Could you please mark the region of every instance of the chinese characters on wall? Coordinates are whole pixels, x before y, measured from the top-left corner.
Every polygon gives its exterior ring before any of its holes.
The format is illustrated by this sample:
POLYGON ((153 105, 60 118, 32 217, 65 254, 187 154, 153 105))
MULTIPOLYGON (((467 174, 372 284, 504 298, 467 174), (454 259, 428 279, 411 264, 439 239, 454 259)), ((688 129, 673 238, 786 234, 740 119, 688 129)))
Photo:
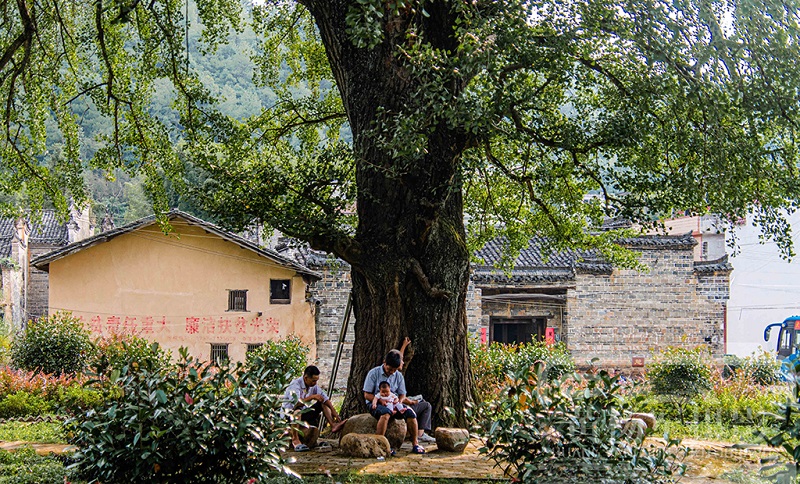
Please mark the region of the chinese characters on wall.
MULTIPOLYGON (((122 334, 137 335, 145 337, 162 333, 168 329, 178 326, 182 326, 183 332, 188 335, 202 334, 213 335, 231 335, 270 336, 279 334, 280 323, 277 319, 270 317, 256 317, 249 320, 243 317, 232 318, 228 317, 187 316, 183 322, 176 319, 169 319, 165 316, 152 316, 136 317, 112 315, 108 316, 95 315, 90 318, 87 326, 91 332, 105 335, 116 334, 122 334)), ((80 319, 86 321, 82 315, 80 319)), ((173 329, 171 333, 176 334, 173 329)))

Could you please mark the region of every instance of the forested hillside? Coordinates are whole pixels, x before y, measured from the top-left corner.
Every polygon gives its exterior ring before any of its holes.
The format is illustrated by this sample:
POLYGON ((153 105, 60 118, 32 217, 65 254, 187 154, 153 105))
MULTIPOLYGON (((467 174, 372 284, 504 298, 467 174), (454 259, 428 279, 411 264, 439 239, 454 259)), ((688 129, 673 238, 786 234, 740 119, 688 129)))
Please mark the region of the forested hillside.
MULTIPOLYGON (((211 94, 220 100, 219 108, 222 113, 238 120, 259 115, 263 110, 276 102, 276 95, 271 89, 255 85, 253 78, 253 64, 251 56, 257 43, 255 33, 250 29, 231 35, 229 44, 221 45, 214 53, 204 53, 199 50, 201 31, 194 2, 189 7, 189 20, 186 31, 190 54, 190 65, 211 94)), ((93 202, 93 212, 100 220, 108 211, 112 216, 115 224, 119 225, 153 213, 151 203, 147 198, 141 177, 131 177, 119 170, 110 175, 98 168, 86 172, 85 180, 93 202)), ((109 132, 111 122, 99 113, 86 97, 75 100, 82 130, 82 158, 88 162, 103 144, 101 136, 109 132)), ((180 122, 178 115, 172 104, 175 98, 172 86, 165 80, 156 85, 152 112, 166 122, 167 126, 178 127, 180 122)), ((170 190, 170 205, 205 218, 213 218, 190 200, 181 198, 174 190, 170 190)), ((54 128, 48 135, 49 157, 59 157, 62 139, 54 128)), ((189 164, 187 176, 198 181, 197 186, 202 187, 204 174, 189 164)), ((304 91, 304 86, 297 86, 298 94, 304 91)))

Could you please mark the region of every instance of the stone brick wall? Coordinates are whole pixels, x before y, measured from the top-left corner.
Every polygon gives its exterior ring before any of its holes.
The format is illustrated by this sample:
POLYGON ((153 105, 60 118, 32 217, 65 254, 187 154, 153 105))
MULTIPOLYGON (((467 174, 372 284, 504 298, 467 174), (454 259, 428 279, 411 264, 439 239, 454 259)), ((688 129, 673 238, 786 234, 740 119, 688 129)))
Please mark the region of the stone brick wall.
MULTIPOLYGON (((27 294, 26 320, 32 320, 48 314, 49 300, 49 274, 30 265, 30 272, 28 281, 27 294)), ((30 260, 47 253, 60 247, 56 245, 34 244, 32 242, 30 249, 30 260)), ((68 308, 58 308, 61 309, 70 309, 68 308)))
POLYGON ((691 248, 657 250, 642 250, 641 262, 651 270, 647 273, 615 269, 612 274, 576 274, 576 290, 569 292, 567 300, 567 343, 578 364, 587 364, 594 358, 598 358, 600 366, 616 368, 630 368, 634 357, 644 357, 646 363, 653 350, 672 345, 691 347, 709 343, 715 356, 721 356, 723 352, 723 328, 728 281, 728 272, 700 275, 695 273, 691 248))
MULTIPOLYGON (((563 273, 549 281, 537 274, 512 280, 499 278, 476 277, 469 283, 466 301, 469 333, 480 338, 481 328, 485 328, 488 338, 491 317, 545 317, 548 327, 555 328, 556 337, 565 342, 580 365, 588 365, 595 356, 601 365, 608 368, 630 369, 633 357, 644 357, 646 363, 654 350, 670 345, 694 346, 708 343, 717 357, 724 353, 724 321, 725 307, 729 294, 729 273, 725 271, 695 271, 692 246, 674 248, 642 249, 640 261, 650 268, 649 272, 616 269, 611 273, 578 273, 568 280, 563 273), (509 294, 547 294, 565 297, 565 301, 552 298, 540 300, 534 298, 517 301, 502 296, 509 294)), ((323 274, 323 279, 310 288, 311 296, 319 300, 316 313, 317 363, 323 373, 322 383, 327 386, 351 285, 348 265, 339 263, 313 267, 323 274)), ((352 315, 337 376, 336 388, 345 388, 350 367, 355 320, 352 315)))
POLYGON ((467 291, 466 300, 466 309, 468 324, 468 331, 470 335, 476 335, 480 333, 480 329, 483 324, 481 301, 482 295, 482 289, 470 281, 467 291))
MULTIPOLYGON (((340 263, 327 263, 312 268, 323 274, 323 279, 313 284, 309 290, 311 297, 319 301, 315 311, 317 348, 316 363, 322 373, 320 382, 327 388, 331 374, 342 324, 351 288, 350 269, 348 264, 340 263)), ((354 338, 355 314, 351 313, 348 329, 335 383, 335 388, 345 388, 349 374, 354 338)))

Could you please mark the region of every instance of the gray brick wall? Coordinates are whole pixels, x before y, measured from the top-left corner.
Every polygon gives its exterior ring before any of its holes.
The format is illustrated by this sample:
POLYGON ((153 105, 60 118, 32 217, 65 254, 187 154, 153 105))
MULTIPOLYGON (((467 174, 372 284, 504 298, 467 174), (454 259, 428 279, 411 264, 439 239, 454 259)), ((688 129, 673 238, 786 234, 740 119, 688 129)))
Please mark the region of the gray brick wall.
MULTIPOLYGON (((579 364, 586 365, 597 357, 601 366, 608 368, 630 369, 633 357, 649 359, 653 351, 672 345, 692 347, 702 344, 709 344, 715 357, 724 354, 724 321, 725 307, 729 294, 729 272, 695 273, 692 247, 641 250, 641 263, 650 268, 649 272, 616 269, 611 274, 577 273, 574 279, 535 283, 500 281, 475 283, 470 281, 466 300, 469 332, 478 338, 483 327, 489 335, 490 317, 545 317, 548 327, 555 328, 557 339, 564 340, 579 364), (520 292, 565 295, 565 300, 523 301, 493 300, 492 296, 520 292)), ((311 289, 311 295, 321 300, 317 312, 317 364, 323 372, 323 385, 328 383, 344 312, 351 286, 349 268, 346 264, 331 264, 315 268, 324 275, 311 289)), ((350 367, 355 320, 353 315, 350 321, 336 383, 337 389, 346 386, 350 367)))
POLYGON ((724 351, 724 313, 729 291, 728 287, 729 275, 723 272, 700 276, 693 271, 692 250, 673 249, 669 250, 643 250, 640 261, 651 269, 647 274, 632 270, 615 270, 611 275, 577 274, 576 287, 568 296, 567 309, 566 338, 570 349, 579 364, 587 364, 595 357, 603 367, 630 368, 633 357, 645 357, 645 362, 654 351, 670 345, 692 347, 707 343, 715 356, 720 357, 724 351))
MULTIPOLYGON (((321 383, 327 388, 329 382, 339 337, 347 303, 351 288, 350 269, 349 265, 340 263, 329 263, 313 269, 322 273, 323 279, 314 283, 310 289, 311 296, 319 300, 315 316, 316 322, 317 355, 316 362, 322 373, 321 383)), ((355 315, 351 313, 349 325, 337 374, 335 388, 342 388, 346 386, 349 374, 354 337, 355 315)))
MULTIPOLYGON (((48 314, 49 300, 49 274, 30 265, 30 272, 28 282, 27 292, 26 319, 31 320, 48 314)), ((56 245, 32 244, 30 248, 30 260, 60 247, 56 245)))

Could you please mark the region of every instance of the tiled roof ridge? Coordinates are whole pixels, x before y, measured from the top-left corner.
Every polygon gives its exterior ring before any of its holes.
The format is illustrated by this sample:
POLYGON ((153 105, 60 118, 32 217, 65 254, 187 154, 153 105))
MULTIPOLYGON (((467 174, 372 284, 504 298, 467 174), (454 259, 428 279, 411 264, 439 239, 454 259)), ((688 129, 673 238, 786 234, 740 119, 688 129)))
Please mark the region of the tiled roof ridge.
POLYGON ((719 272, 731 272, 733 268, 728 259, 728 255, 725 255, 717 259, 706 261, 694 261, 694 272, 705 274, 719 272))
MULTIPOLYGON (((29 238, 32 242, 39 243, 48 243, 56 245, 65 245, 68 241, 68 237, 67 222, 62 223, 58 219, 58 212, 54 209, 41 209, 40 214, 39 221, 33 220, 37 217, 31 217, 30 213, 25 214, 24 217, 30 228, 30 234, 29 238)), ((0 219, 0 239, 4 240, 12 233, 15 228, 18 218, 8 217, 4 217, 0 219)))
MULTIPOLYGON (((270 249, 263 248, 244 238, 225 230, 214 224, 177 209, 173 209, 165 214, 168 219, 181 218, 190 223, 197 225, 222 238, 249 249, 261 255, 293 268, 299 272, 320 279, 321 275, 305 266, 287 258, 270 249)), ((108 241, 116 237, 133 231, 151 224, 157 220, 154 214, 104 232, 100 233, 57 249, 32 260, 31 264, 38 267, 46 265, 53 261, 96 244, 108 241)))
POLYGON ((693 238, 690 231, 685 234, 679 235, 649 234, 635 237, 621 238, 616 242, 620 245, 632 248, 655 248, 659 249, 664 248, 682 248, 687 249, 692 248, 698 243, 694 237, 693 238))

